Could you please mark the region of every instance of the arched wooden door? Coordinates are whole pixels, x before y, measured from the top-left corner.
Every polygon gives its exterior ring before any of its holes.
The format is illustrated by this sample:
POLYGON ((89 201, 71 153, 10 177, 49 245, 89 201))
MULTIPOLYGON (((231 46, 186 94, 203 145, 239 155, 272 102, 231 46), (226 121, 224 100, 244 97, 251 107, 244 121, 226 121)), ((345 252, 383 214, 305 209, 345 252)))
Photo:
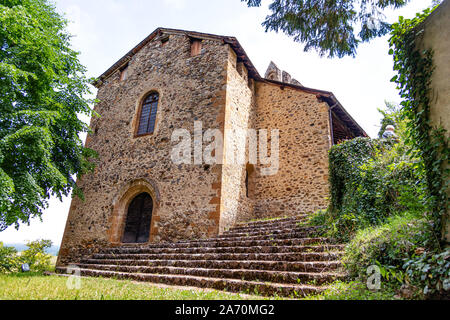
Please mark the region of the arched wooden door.
POLYGON ((134 198, 130 204, 128 208, 127 216, 123 235, 122 240, 123 243, 145 243, 149 241, 151 223, 153 207, 153 201, 151 197, 148 193, 141 193, 134 198))

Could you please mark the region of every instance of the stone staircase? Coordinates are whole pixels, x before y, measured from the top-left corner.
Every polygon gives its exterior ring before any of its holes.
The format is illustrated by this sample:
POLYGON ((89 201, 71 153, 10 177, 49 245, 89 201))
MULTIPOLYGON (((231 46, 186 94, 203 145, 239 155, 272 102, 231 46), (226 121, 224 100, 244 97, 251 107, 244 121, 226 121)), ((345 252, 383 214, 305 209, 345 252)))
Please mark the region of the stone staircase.
MULTIPOLYGON (((326 288, 326 284, 346 276, 340 271, 341 265, 340 259, 343 246, 330 243, 329 239, 311 236, 314 227, 304 227, 297 225, 307 217, 303 215, 295 217, 254 222, 240 223, 217 237, 205 240, 139 245, 125 245, 121 247, 107 248, 77 264, 81 269, 81 275, 90 276, 112 277, 119 279, 127 279, 181 286, 189 286, 269 296, 301 297, 306 295, 319 293, 326 288)), ((65 273, 66 268, 60 266, 56 272, 65 273)))

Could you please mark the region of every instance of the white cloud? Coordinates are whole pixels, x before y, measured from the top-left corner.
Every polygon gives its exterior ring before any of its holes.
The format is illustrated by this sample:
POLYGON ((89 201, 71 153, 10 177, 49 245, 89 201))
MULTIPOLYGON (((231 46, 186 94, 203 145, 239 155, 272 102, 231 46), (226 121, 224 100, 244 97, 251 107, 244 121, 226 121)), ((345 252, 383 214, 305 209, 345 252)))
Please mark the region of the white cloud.
POLYGON ((68 26, 68 30, 70 34, 75 35, 79 34, 81 30, 81 25, 82 21, 81 16, 81 10, 79 6, 75 5, 71 5, 65 10, 65 15, 69 22, 68 26))
POLYGON ((61 202, 57 199, 54 198, 50 200, 50 205, 43 215, 43 221, 41 222, 38 218, 32 219, 30 225, 21 225, 18 231, 12 226, 0 233, 0 241, 8 243, 24 243, 29 240, 31 241, 41 239, 45 239, 52 240, 53 244, 59 246, 61 242, 71 201, 71 197, 67 197, 61 202))

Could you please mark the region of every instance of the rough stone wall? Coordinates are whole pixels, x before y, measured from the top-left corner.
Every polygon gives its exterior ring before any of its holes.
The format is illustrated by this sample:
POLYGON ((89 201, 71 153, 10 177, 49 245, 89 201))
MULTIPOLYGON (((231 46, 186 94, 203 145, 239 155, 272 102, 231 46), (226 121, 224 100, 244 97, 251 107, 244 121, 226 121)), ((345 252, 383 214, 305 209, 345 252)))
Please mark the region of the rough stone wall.
MULTIPOLYGON (((447 137, 450 137, 450 83, 449 79, 450 69, 450 35, 448 31, 450 28, 450 1, 446 0, 424 21, 423 25, 424 31, 417 40, 419 46, 422 50, 433 49, 433 63, 436 68, 434 69, 431 81, 431 103, 430 118, 434 127, 442 126, 447 132, 447 137)), ((450 244, 450 212, 447 213, 447 221, 445 224, 446 241, 450 244)), ((450 187, 447 192, 450 198, 450 187)))
POLYGON ((84 176, 78 183, 85 193, 85 201, 73 198, 58 260, 58 266, 77 261, 83 256, 95 252, 103 246, 120 245, 129 204, 139 193, 148 192, 154 201, 149 242, 175 241, 211 237, 229 228, 236 222, 257 218, 293 215, 326 207, 328 192, 328 151, 331 146, 328 105, 318 100, 315 95, 298 89, 251 79, 243 62, 237 62, 236 54, 229 45, 218 39, 203 40, 200 46, 197 39, 196 50, 191 51, 191 39, 183 33, 174 33, 167 39, 167 34, 155 38, 133 55, 126 70, 122 66, 100 84, 97 97, 101 101, 94 109, 101 117, 91 119, 92 134, 86 139, 86 146, 98 152, 97 166, 94 173, 84 176), (224 147, 219 156, 223 158, 221 164, 174 164, 171 157, 172 148, 180 142, 170 140, 175 129, 187 129, 191 135, 191 154, 194 147, 194 121, 202 121, 202 133, 209 129, 219 129, 224 136, 224 147), (263 165, 249 166, 247 133, 249 129, 269 129, 278 129, 280 133, 279 171, 274 175, 262 176, 263 165), (154 134, 135 137, 142 100, 152 91, 160 93, 154 134), (229 154, 235 151, 244 153, 242 163, 229 163, 229 154), (246 172, 250 173, 248 177, 248 191, 246 187, 246 172))
POLYGON ((252 127, 250 120, 250 116, 253 111, 253 83, 248 81, 248 73, 245 67, 242 63, 237 63, 236 54, 230 49, 227 71, 227 86, 225 116, 224 157, 224 164, 222 168, 222 188, 221 205, 220 232, 221 232, 232 226, 237 220, 239 216, 251 216, 253 211, 253 203, 246 195, 245 180, 247 149, 247 129, 252 127), (243 162, 237 159, 239 152, 243 157, 243 162), (233 152, 235 158, 233 163, 229 157, 233 152))
POLYGON ((99 153, 95 172, 82 178, 78 183, 85 193, 85 200, 73 199, 61 247, 58 265, 77 261, 84 254, 97 250, 100 246, 120 242, 124 216, 124 209, 136 192, 148 191, 155 201, 150 242, 205 238, 218 233, 220 211, 220 185, 222 170, 221 165, 175 165, 171 160, 171 150, 176 143, 170 142, 173 129, 186 128, 192 133, 195 120, 202 120, 204 128, 224 128, 223 120, 229 52, 229 46, 215 40, 203 40, 201 54, 191 58, 190 39, 183 35, 171 35, 169 41, 164 45, 156 39, 150 42, 129 60, 126 80, 120 80, 120 71, 116 72, 104 81, 98 92, 99 103, 94 110, 102 116, 91 120, 91 125, 94 133, 87 138, 86 145, 99 153), (160 94, 155 132, 151 135, 134 137, 138 111, 142 100, 152 89, 160 94), (132 188, 134 193, 130 193, 126 188, 132 188))
POLYGON ((256 166, 254 192, 254 217, 258 218, 290 215, 294 215, 304 212, 308 212, 327 207, 328 187, 328 151, 331 146, 328 105, 324 102, 319 102, 315 95, 292 88, 256 81, 256 128, 261 129, 268 129, 270 134, 270 130, 279 128, 279 169, 276 175, 261 175, 261 166, 256 166))

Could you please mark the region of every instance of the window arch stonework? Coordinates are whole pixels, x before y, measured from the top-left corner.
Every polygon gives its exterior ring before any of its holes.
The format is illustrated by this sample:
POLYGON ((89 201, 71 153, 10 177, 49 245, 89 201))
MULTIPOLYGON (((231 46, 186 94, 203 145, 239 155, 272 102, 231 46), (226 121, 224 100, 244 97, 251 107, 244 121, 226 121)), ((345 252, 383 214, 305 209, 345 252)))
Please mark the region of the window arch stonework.
POLYGON ((110 221, 110 227, 108 233, 108 237, 111 244, 120 245, 121 243, 125 227, 128 210, 128 207, 135 197, 142 193, 148 193, 151 197, 153 201, 153 209, 150 227, 150 233, 149 242, 153 242, 156 235, 158 235, 158 230, 157 226, 159 219, 159 210, 160 196, 155 183, 146 179, 139 179, 128 183, 123 187, 113 201, 113 209, 110 221))

